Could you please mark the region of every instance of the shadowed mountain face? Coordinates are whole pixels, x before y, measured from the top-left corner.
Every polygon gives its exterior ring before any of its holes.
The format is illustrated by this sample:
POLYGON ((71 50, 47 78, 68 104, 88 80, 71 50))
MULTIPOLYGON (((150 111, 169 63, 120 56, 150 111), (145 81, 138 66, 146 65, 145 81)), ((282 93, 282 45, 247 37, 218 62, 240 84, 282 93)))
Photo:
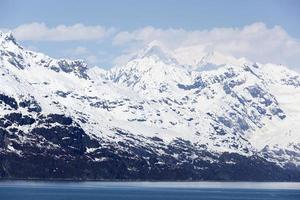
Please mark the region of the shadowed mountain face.
POLYGON ((57 60, 40 53, 29 51, 21 47, 11 34, 0 33, 0 178, 74 179, 79 180, 93 179, 164 180, 230 180, 265 181, 300 181, 300 107, 300 79, 298 74, 283 66, 256 64, 247 61, 243 64, 219 54, 208 52, 195 67, 180 65, 170 51, 153 43, 133 57, 126 65, 116 67, 108 71, 97 68, 88 68, 84 61, 57 60), (207 65, 214 66, 208 69, 207 65))

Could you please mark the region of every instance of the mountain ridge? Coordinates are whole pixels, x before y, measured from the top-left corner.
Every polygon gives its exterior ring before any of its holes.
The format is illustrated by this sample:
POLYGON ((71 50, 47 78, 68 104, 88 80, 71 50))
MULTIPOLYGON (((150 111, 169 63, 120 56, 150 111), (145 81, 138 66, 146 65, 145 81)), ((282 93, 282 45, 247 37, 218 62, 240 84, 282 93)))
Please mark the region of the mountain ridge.
POLYGON ((101 69, 89 68, 83 61, 58 60, 39 53, 28 51, 16 43, 15 39, 0 33, 0 70, 1 74, 0 101, 1 114, 0 119, 0 176, 6 178, 53 178, 98 179, 176 180, 299 180, 300 151, 299 128, 297 122, 300 118, 297 96, 300 90, 300 81, 299 74, 281 66, 254 63, 237 66, 225 63, 216 69, 205 71, 192 70, 164 56, 152 56, 157 53, 162 54, 155 42, 149 46, 156 48, 149 53, 132 59, 126 64, 107 71, 101 69), (51 160, 51 164, 47 166, 44 160, 51 160))

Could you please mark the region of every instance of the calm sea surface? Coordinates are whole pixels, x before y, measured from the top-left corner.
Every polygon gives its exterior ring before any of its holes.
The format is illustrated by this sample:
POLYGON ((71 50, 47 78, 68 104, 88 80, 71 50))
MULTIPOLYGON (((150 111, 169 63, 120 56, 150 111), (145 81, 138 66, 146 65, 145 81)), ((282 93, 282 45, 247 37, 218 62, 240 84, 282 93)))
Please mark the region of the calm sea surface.
POLYGON ((149 182, 50 182, 28 181, 0 181, 0 199, 3 200, 85 200, 180 200, 197 200, 201 199, 206 200, 256 200, 260 199, 265 200, 300 200, 300 183, 281 183, 233 182, 149 182))

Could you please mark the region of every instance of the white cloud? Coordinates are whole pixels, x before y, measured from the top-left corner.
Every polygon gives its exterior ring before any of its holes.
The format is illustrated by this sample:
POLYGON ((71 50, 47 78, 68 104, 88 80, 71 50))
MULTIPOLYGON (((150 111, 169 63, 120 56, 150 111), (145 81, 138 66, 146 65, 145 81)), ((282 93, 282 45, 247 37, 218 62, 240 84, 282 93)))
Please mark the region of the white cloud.
POLYGON ((62 54, 67 57, 73 59, 82 59, 84 60, 91 66, 97 65, 99 62, 100 61, 97 55, 92 52, 85 47, 81 46, 78 46, 78 47, 71 49, 69 49, 62 51, 62 54))
POLYGON ((271 62, 279 64, 284 64, 293 67, 300 67, 300 41, 292 37, 280 26, 268 27, 263 23, 255 23, 241 28, 215 28, 211 30, 199 30, 189 31, 182 29, 157 29, 153 27, 146 27, 129 32, 126 31, 120 32, 114 37, 113 44, 117 46, 126 44, 130 46, 143 45, 147 44, 154 40, 158 40, 171 49, 175 49, 184 48, 190 46, 200 46, 206 51, 216 51, 236 57, 245 57, 253 61, 262 63, 271 62))
POLYGON ((95 55, 89 54, 91 55, 87 55, 85 58, 88 63, 92 65, 91 66, 97 65, 100 61, 100 59, 95 55))
POLYGON ((293 38, 280 26, 268 27, 263 23, 259 22, 238 28, 214 28, 210 30, 204 30, 166 29, 156 28, 148 26, 131 31, 125 31, 117 32, 115 28, 109 28, 101 26, 87 26, 83 24, 77 24, 69 26, 65 25, 59 25, 54 27, 50 27, 43 23, 33 23, 20 25, 12 30, 13 34, 18 40, 37 41, 76 41, 80 42, 89 40, 92 41, 97 41, 105 39, 106 43, 110 43, 114 46, 108 46, 108 50, 105 55, 101 55, 88 49, 81 47, 74 48, 67 54, 80 58, 80 55, 95 65, 99 60, 99 57, 107 63, 117 64, 123 63, 131 57, 133 53, 149 43, 155 40, 159 41, 165 46, 177 52, 183 52, 187 50, 192 53, 185 53, 186 59, 195 60, 201 51, 217 51, 224 54, 231 55, 238 58, 245 57, 255 62, 283 64, 291 67, 300 71, 300 43, 299 39, 293 38), (121 55, 116 55, 120 50, 124 53, 121 55), (115 54, 117 58, 112 58, 115 54))
POLYGON ((31 23, 29 24, 24 24, 19 26, 12 30, 15 37, 19 40, 43 41, 65 41, 88 40, 100 40, 110 35, 115 32, 115 28, 106 28, 102 26, 86 26, 82 24, 77 24, 70 26, 63 25, 59 25, 55 27, 49 28, 46 24, 42 23, 31 23))
POLYGON ((87 62, 87 64, 91 67, 95 66, 108 67, 103 64, 108 63, 113 59, 113 58, 105 52, 101 51, 92 51, 89 49, 83 46, 77 46, 77 47, 61 51, 62 56, 71 59, 81 59, 87 62))
POLYGON ((72 55, 74 56, 78 56, 92 53, 85 47, 79 46, 73 49, 68 49, 63 51, 64 54, 72 55))

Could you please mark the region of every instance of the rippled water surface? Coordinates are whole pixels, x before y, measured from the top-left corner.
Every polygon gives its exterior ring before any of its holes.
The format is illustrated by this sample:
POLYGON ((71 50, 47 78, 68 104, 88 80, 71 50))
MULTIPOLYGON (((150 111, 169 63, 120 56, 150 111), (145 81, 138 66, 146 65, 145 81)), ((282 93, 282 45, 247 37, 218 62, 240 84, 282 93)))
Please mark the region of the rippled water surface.
POLYGON ((300 183, 274 183, 270 182, 266 183, 246 182, 160 182, 50 182, 28 181, 0 181, 0 199, 7 200, 74 200, 155 200, 197 200, 201 199, 210 200, 219 200, 223 199, 234 200, 255 200, 259 199, 268 200, 300 200, 300 183))

